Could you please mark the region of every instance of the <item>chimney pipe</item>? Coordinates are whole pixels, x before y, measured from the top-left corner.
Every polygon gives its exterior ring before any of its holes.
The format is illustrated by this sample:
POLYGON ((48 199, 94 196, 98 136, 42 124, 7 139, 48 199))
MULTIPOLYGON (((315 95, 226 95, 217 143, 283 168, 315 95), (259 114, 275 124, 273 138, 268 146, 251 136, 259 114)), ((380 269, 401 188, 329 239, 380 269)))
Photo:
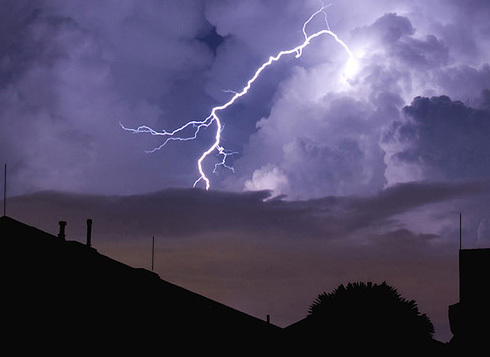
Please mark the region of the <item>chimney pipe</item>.
POLYGON ((65 227, 67 223, 66 221, 59 221, 59 229, 58 238, 65 240, 66 237, 65 232, 65 227))
POLYGON ((91 247, 91 243, 92 225, 92 219, 87 219, 86 224, 87 224, 86 241, 86 246, 91 247))

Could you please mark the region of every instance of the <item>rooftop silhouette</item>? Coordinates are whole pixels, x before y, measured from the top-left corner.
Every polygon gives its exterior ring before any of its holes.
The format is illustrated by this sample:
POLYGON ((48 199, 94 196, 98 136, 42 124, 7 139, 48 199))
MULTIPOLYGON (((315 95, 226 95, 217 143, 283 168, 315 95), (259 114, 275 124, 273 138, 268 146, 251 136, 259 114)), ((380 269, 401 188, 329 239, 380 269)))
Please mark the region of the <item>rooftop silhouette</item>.
POLYGON ((5 298, 3 322, 12 338, 22 338, 48 350, 70 348, 75 350, 95 348, 99 351, 126 352, 131 349, 138 352, 154 350, 159 347, 172 348, 176 351, 226 353, 231 345, 263 350, 274 341, 281 329, 273 325, 161 279, 158 275, 148 270, 131 267, 101 254, 87 244, 66 240, 60 230, 60 237, 52 235, 3 215, 0 219, 0 236, 5 254, 4 261, 9 270, 1 288, 5 298))
POLYGON ((305 318, 283 329, 164 280, 149 270, 131 267, 99 253, 92 245, 92 220, 87 220, 86 244, 67 239, 64 220, 59 222, 59 234, 55 236, 4 215, 0 220, 0 238, 4 254, 4 276, 2 280, 3 306, 2 320, 7 341, 12 343, 14 348, 67 354, 97 351, 114 354, 131 352, 144 354, 162 349, 171 349, 177 353, 212 353, 216 355, 243 353, 275 354, 296 352, 302 355, 312 354, 325 349, 336 351, 340 348, 347 354, 365 352, 387 355, 422 352, 431 355, 444 355, 452 352, 459 353, 482 347, 489 335, 488 328, 490 249, 460 250, 460 302, 449 307, 449 315, 454 339, 447 345, 432 339, 434 328, 428 317, 419 311, 415 301, 405 299, 392 287, 385 283, 378 284, 358 282, 340 286, 332 292, 320 294, 313 302, 305 318))

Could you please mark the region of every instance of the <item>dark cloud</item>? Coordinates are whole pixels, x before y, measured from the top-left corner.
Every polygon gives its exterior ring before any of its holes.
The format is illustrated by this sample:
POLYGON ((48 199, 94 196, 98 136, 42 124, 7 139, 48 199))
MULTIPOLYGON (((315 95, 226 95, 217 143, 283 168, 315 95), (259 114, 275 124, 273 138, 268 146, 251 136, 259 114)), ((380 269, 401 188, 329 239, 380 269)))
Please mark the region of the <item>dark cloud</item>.
POLYGON ((411 38, 404 43, 394 48, 394 52, 398 58, 402 58, 407 65, 423 70, 445 65, 448 63, 448 48, 439 39, 432 35, 429 35, 423 40, 411 38))
POLYGON ((392 44, 398 41, 403 37, 414 35, 415 30, 407 17, 397 15, 396 13, 387 13, 380 17, 371 25, 357 28, 353 32, 353 36, 359 41, 371 40, 372 37, 375 37, 383 43, 388 44, 392 44))
POLYGON ((176 160, 165 172, 156 169, 152 177, 141 178, 138 174, 155 167, 155 158, 145 156, 144 150, 152 147, 152 142, 134 140, 120 129, 119 122, 124 122, 127 126, 145 124, 159 126, 164 119, 169 126, 175 126, 185 116, 191 116, 201 113, 203 103, 209 104, 204 89, 205 73, 213 57, 212 50, 200 39, 213 29, 204 19, 202 3, 189 1, 174 6, 172 2, 127 2, 113 7, 110 3, 41 1, 39 2, 3 2, 4 12, 15 18, 7 35, 10 45, 2 47, 0 55, 0 100, 2 104, 0 120, 3 125, 0 158, 2 162, 8 162, 12 193, 58 188, 83 192, 107 192, 144 191, 162 181, 172 185, 179 181, 171 176, 188 174, 190 181, 195 177, 191 169, 195 162, 187 160, 200 146, 190 146, 179 152, 173 147, 169 150, 176 160), (185 105, 192 96, 193 106, 185 105), (133 175, 121 175, 125 170, 133 175))
POLYGON ((452 101, 448 96, 432 97, 433 98, 418 97, 408 106, 403 109, 403 119, 394 122, 388 129, 383 140, 389 145, 394 143, 399 146, 399 150, 390 157, 396 165, 409 165, 419 167, 423 179, 465 179, 490 175, 489 160, 490 145, 487 137, 490 130, 490 112, 469 107, 459 101, 452 101))
POLYGON ((261 236, 265 239, 284 237, 292 239, 342 239, 352 234, 360 234, 375 227, 382 231, 391 230, 397 215, 431 204, 470 197, 488 192, 490 188, 488 180, 448 184, 444 183, 405 183, 388 188, 375 195, 363 197, 357 196, 338 197, 334 196, 302 201, 285 201, 280 198, 271 199, 268 191, 237 193, 191 189, 170 189, 150 194, 127 196, 95 196, 64 194, 49 191, 13 198, 9 205, 14 216, 26 217, 32 223, 54 233, 58 218, 74 222, 71 229, 75 237, 83 237, 84 231, 83 220, 89 216, 97 222, 97 229, 100 235, 132 239, 155 235, 168 238, 191 237, 210 234, 220 235, 237 233, 241 235, 261 236))
POLYGON ((466 65, 462 65, 441 69, 434 78, 440 86, 446 89, 445 93, 449 94, 450 97, 455 97, 463 101, 468 105, 478 105, 483 91, 483 93, 490 88, 490 67, 487 62, 479 67, 475 67, 466 65))
MULTIPOLYGON (((254 192, 241 194, 193 189, 169 189, 164 191, 145 195, 127 196, 86 196, 45 192, 19 198, 18 206, 24 205, 38 211, 41 216, 43 212, 57 211, 60 216, 67 216, 74 220, 80 220, 85 215, 90 214, 101 224, 98 228, 102 234, 106 234, 131 238, 155 234, 164 237, 178 237, 221 232, 261 232, 266 235, 269 229, 295 234, 299 233, 305 210, 292 207, 281 201, 263 201, 270 196, 267 192, 254 192), (289 223, 283 227, 284 221, 289 223)), ((43 220, 39 218, 39 223, 43 220)))
POLYGON ((395 60, 401 61, 406 65, 420 69, 429 69, 447 64, 449 58, 448 53, 448 49, 441 40, 432 34, 427 35, 425 38, 421 39, 414 37, 416 32, 409 18, 393 13, 387 13, 375 21, 372 25, 358 28, 352 31, 353 40, 355 45, 361 46, 362 42, 375 42, 384 49, 391 58, 395 60))

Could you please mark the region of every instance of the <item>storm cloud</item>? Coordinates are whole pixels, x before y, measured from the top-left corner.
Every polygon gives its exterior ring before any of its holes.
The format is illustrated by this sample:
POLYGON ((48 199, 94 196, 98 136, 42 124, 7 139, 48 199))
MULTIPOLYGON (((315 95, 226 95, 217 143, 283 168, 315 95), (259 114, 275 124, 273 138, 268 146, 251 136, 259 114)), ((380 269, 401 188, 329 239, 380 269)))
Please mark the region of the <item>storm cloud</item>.
MULTIPOLYGON (((282 49, 296 46, 302 39, 301 27, 306 18, 319 7, 317 2, 251 0, 245 4, 229 1, 181 1, 178 5, 170 1, 72 2, 45 0, 6 2, 2 4, 2 30, 4 34, 0 50, 0 119, 4 128, 1 133, 1 160, 9 162, 12 192, 17 193, 56 188, 80 192, 107 193, 138 193, 191 185, 197 176, 196 160, 213 136, 211 130, 203 130, 197 142, 173 143, 151 156, 143 152, 162 143, 157 138, 132 135, 119 129, 120 122, 129 127, 148 125, 157 129, 172 129, 189 120, 204 118, 212 106, 226 101, 230 90, 238 90, 266 58, 282 49)), ((319 38, 306 49, 300 59, 288 58, 267 70, 248 95, 222 114, 224 128, 222 135, 225 147, 238 152, 232 159, 236 172, 221 170, 211 178, 215 188, 233 190, 269 190, 296 199, 316 198, 329 195, 371 194, 389 184, 410 180, 403 170, 390 159, 399 148, 387 147, 382 134, 405 117, 403 109, 417 97, 447 96, 472 108, 480 107, 482 91, 490 87, 487 59, 488 26, 474 19, 489 11, 483 2, 413 2, 376 0, 367 5, 352 0, 328 7, 328 20, 331 27, 350 47, 357 60, 349 63, 347 53, 329 35, 319 38)), ((326 26, 319 17, 308 26, 310 33, 326 26)), ((207 170, 215 163, 210 159, 207 170)))
MULTIPOLYGON (((383 139, 386 152, 390 152, 388 159, 394 170, 404 170, 404 180, 451 180, 490 176, 490 164, 489 160, 490 146, 487 135, 490 131, 490 112, 486 109, 477 109, 467 106, 460 101, 453 101, 446 96, 428 98, 420 97, 415 98, 409 106, 404 107, 402 119, 394 122, 388 127, 383 139)), ((488 92, 483 93, 488 97, 488 92)))

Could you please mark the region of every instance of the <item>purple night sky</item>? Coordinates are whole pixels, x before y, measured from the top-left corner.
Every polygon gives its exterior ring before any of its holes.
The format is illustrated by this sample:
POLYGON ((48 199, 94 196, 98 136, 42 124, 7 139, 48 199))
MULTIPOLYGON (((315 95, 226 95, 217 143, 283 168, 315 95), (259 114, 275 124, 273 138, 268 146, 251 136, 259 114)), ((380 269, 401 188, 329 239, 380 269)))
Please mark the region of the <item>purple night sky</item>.
MULTIPOLYGON (((318 294, 350 281, 388 281, 406 298, 417 300, 420 310, 428 314, 436 328, 435 339, 450 340, 447 306, 458 301, 459 212, 463 212, 463 248, 490 247, 490 21, 490 2, 483 0, 336 0, 327 9, 329 26, 349 47, 357 61, 350 63, 346 51, 329 35, 314 39, 299 59, 291 55, 265 70, 247 95, 219 115, 223 122, 222 145, 238 153, 228 159, 235 172, 220 167, 215 175, 211 167, 220 160, 212 153, 205 166, 211 181, 211 191, 190 188, 199 175, 195 161, 213 143, 214 128, 203 129, 195 142, 171 142, 157 153, 144 153, 163 143, 161 138, 126 132, 119 125, 172 130, 189 121, 205 119, 212 107, 226 103, 270 56, 303 43, 302 23, 321 6, 319 0, 96 0, 9 0, 0 2, 0 163, 8 163, 8 215, 56 234, 58 219, 68 220, 67 239, 83 240, 86 217, 94 220, 94 246, 104 254, 134 266, 149 268, 151 236, 156 236, 156 271, 162 278, 263 319, 270 313, 272 322, 284 327, 306 316, 309 305, 318 294)), ((321 15, 308 24, 310 33, 326 28, 321 15)))

